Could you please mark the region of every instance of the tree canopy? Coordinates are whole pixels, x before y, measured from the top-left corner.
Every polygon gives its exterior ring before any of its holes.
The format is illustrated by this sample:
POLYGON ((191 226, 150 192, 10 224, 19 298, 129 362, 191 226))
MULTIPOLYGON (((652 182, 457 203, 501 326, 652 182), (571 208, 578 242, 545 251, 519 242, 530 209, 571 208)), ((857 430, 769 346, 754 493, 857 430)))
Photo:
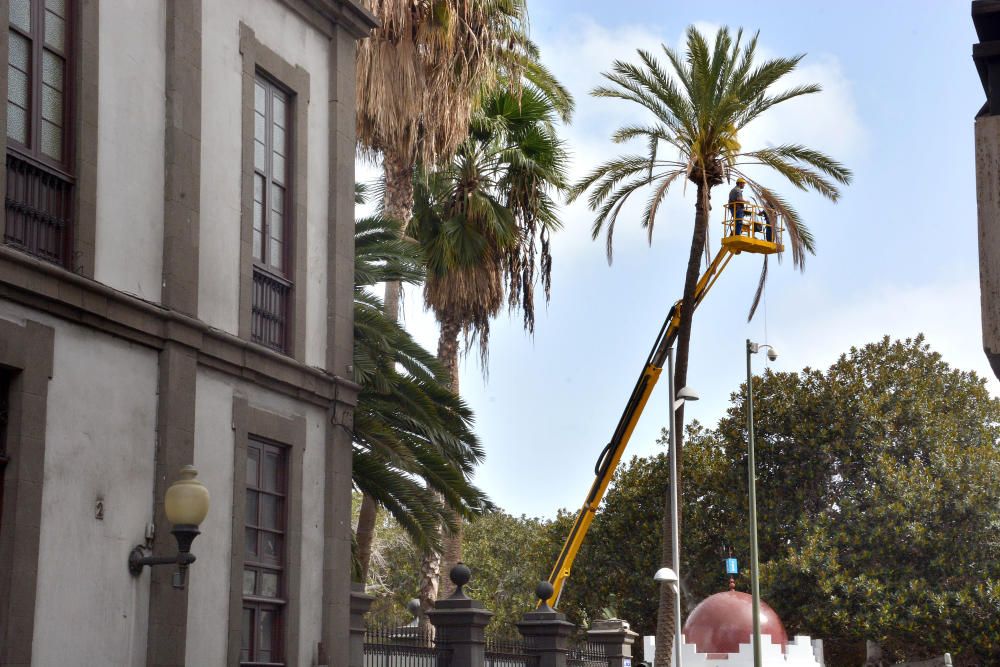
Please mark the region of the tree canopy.
MULTIPOLYGON (((767 372, 754 378, 762 595, 781 616, 791 634, 802 633, 825 639, 829 665, 855 665, 864 660, 864 639, 876 640, 895 659, 918 659, 950 651, 957 664, 988 664, 1000 660, 1000 409, 1000 401, 989 396, 981 377, 951 367, 919 337, 900 341, 883 340, 850 350, 825 370, 806 368, 799 372, 767 372)), ((650 575, 660 566, 661 505, 669 490, 668 457, 664 452, 648 457, 634 457, 619 469, 573 569, 573 585, 566 588, 559 607, 582 626, 611 613, 627 619, 640 635, 654 633, 658 598, 650 575)), ((730 408, 714 430, 695 423, 689 427, 685 458, 682 570, 685 614, 704 598, 727 587, 723 559, 732 554, 741 562, 738 590, 749 590, 748 554, 745 385, 733 394, 730 408)), ((498 613, 490 632, 513 633, 512 623, 533 606, 533 586, 547 574, 573 519, 565 511, 552 521, 496 514, 471 520, 465 539, 466 561, 474 571, 475 596, 498 613)), ((394 561, 389 567, 401 600, 410 597, 415 562, 394 561)))
MULTIPOLYGON (((989 396, 981 377, 949 367, 920 337, 899 341, 884 340, 851 350, 825 371, 807 368, 797 373, 769 372, 754 378, 758 517, 763 596, 781 616, 789 630, 824 638, 834 658, 869 639, 881 642, 888 653, 899 659, 917 659, 947 652, 966 660, 1000 660, 1000 401, 989 396)), ((613 593, 636 630, 646 635, 652 632, 655 606, 648 576, 660 563, 656 546, 661 528, 657 509, 668 490, 668 463, 666 454, 632 459, 618 474, 579 558, 563 602, 580 618, 594 614, 613 593)), ((737 587, 748 591, 747 471, 745 389, 742 385, 716 430, 692 424, 685 449, 684 524, 682 538, 682 573, 687 609, 726 585, 722 560, 732 552, 744 570, 737 587)))

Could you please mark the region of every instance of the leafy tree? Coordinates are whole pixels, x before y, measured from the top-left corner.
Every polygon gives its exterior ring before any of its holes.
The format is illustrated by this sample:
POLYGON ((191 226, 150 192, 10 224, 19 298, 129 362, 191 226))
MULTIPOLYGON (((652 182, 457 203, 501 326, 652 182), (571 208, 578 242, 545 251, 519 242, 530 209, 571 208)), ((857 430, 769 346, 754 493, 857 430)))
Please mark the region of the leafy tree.
POLYGON ((415 542, 424 548, 438 548, 440 524, 454 525, 455 517, 469 517, 493 507, 484 493, 470 482, 475 464, 481 461, 484 453, 471 427, 472 413, 448 387, 448 374, 431 354, 419 346, 399 324, 384 314, 381 301, 369 289, 390 277, 412 281, 421 277, 419 256, 413 244, 399 238, 397 224, 377 217, 357 221, 355 240, 354 379, 362 386, 354 418, 353 482, 363 494, 357 531, 359 576, 364 580, 371 551, 376 506, 384 507, 415 542))
MULTIPOLYGON (((470 597, 484 602, 495 615, 486 631, 491 635, 505 637, 517 634, 515 623, 537 603, 533 593, 538 582, 544 579, 560 537, 555 529, 558 523, 543 519, 511 516, 501 510, 472 518, 463 533, 465 561, 473 571, 472 579, 466 589, 470 597)), ((379 623, 402 624, 409 621, 404 611, 407 602, 419 593, 421 552, 392 518, 380 511, 368 582, 369 591, 377 597, 369 616, 379 623)))
MULTIPOLYGON (((647 153, 625 155, 603 163, 573 187, 573 199, 589 191, 588 204, 597 214, 591 230, 595 239, 604 229, 609 262, 612 256, 613 231, 620 211, 632 194, 649 186, 652 190, 641 220, 651 240, 657 212, 671 185, 687 178, 696 186, 695 216, 682 299, 674 386, 683 387, 686 383, 694 299, 701 258, 706 249, 711 188, 740 175, 767 208, 777 211, 786 224, 794 265, 802 267, 806 252, 814 252, 813 237, 792 205, 776 192, 746 175, 746 166, 768 166, 798 189, 813 190, 835 201, 839 198, 838 184, 849 184, 852 172, 823 153, 800 145, 788 144, 744 152, 739 140, 740 131, 775 105, 800 96, 819 92, 819 85, 804 85, 777 92, 773 87, 796 67, 803 55, 755 62, 757 34, 744 45, 742 31, 733 36, 726 27, 717 32, 712 46, 694 26, 687 29, 686 53, 681 54, 663 45, 670 69, 665 69, 652 53, 639 49, 640 66, 616 60, 610 73, 604 73, 611 85, 596 88, 591 94, 634 102, 653 114, 653 125, 625 125, 612 136, 617 144, 637 138, 645 142, 647 153), (676 151, 676 159, 664 159, 665 151, 676 151)), ((673 605, 669 586, 662 586, 657 634, 657 667, 666 666, 673 639, 673 605)), ((678 408, 676 418, 678 435, 683 433, 683 407, 678 408)), ((664 563, 672 558, 668 539, 661 545, 664 563)))
MULTIPOLYGON (((919 338, 898 341, 884 340, 851 350, 825 371, 807 368, 798 373, 767 373, 754 379, 759 534, 763 594, 792 631, 825 638, 833 664, 858 664, 841 656, 867 639, 879 641, 890 655, 900 659, 918 659, 949 651, 959 664, 992 664, 1000 659, 1000 401, 989 396, 982 378, 950 367, 919 338)), ((668 457, 634 458, 619 471, 574 569, 576 585, 564 593, 563 604, 579 620, 593 615, 615 594, 639 633, 650 633, 654 609, 648 578, 659 564, 655 543, 659 536, 658 506, 668 491, 668 457)), ((691 426, 685 451, 685 515, 682 572, 687 608, 725 586, 721 561, 731 550, 744 567, 737 586, 746 590, 749 544, 747 523, 745 386, 732 396, 732 405, 716 430, 691 426)))
POLYGON ((516 623, 521 620, 524 613, 533 609, 537 602, 534 591, 539 581, 544 580, 551 565, 553 538, 551 521, 523 516, 518 517, 499 511, 471 519, 463 532, 463 558, 472 570, 473 576, 467 588, 471 597, 485 602, 494 615, 486 631, 495 636, 517 636, 516 623))

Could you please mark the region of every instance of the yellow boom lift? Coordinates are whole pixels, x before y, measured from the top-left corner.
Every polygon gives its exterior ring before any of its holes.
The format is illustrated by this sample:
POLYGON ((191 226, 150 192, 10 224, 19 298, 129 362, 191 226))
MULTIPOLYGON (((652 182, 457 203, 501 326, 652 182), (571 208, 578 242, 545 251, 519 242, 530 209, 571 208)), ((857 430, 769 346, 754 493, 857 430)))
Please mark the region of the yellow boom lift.
MULTIPOLYGON (((563 587, 587 532, 648 399, 660 376, 669 349, 673 344, 679 330, 681 306, 680 299, 670 309, 610 440, 599 456, 595 466, 595 478, 549 577, 554 592, 546 602, 553 607, 557 606, 563 587)), ((696 285, 694 296, 696 309, 728 264, 733 255, 743 252, 768 255, 783 251, 781 220, 775 211, 745 203, 741 205, 726 204, 723 222, 724 234, 719 251, 696 285)))

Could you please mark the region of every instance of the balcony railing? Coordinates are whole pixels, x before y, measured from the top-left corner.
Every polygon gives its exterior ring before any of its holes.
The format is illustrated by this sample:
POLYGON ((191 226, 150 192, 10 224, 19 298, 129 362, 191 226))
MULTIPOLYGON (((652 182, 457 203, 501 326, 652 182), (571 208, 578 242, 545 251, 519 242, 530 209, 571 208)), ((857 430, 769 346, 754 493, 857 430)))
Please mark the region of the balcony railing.
POLYGON ((6 157, 6 223, 3 242, 46 260, 64 266, 68 264, 72 213, 72 183, 63 177, 24 160, 9 151, 6 157))
POLYGON ((271 273, 254 266, 253 273, 251 323, 251 340, 283 353, 288 352, 288 317, 290 297, 292 287, 291 283, 271 273))

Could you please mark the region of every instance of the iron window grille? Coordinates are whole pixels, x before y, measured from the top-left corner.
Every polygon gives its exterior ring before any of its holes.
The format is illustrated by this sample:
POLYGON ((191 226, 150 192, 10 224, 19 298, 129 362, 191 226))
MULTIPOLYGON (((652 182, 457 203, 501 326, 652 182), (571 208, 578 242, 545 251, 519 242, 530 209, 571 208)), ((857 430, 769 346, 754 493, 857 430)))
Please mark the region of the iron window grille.
POLYGON ((291 282, 268 271, 255 266, 253 270, 252 285, 251 340, 283 353, 288 351, 289 315, 292 286, 291 282))

